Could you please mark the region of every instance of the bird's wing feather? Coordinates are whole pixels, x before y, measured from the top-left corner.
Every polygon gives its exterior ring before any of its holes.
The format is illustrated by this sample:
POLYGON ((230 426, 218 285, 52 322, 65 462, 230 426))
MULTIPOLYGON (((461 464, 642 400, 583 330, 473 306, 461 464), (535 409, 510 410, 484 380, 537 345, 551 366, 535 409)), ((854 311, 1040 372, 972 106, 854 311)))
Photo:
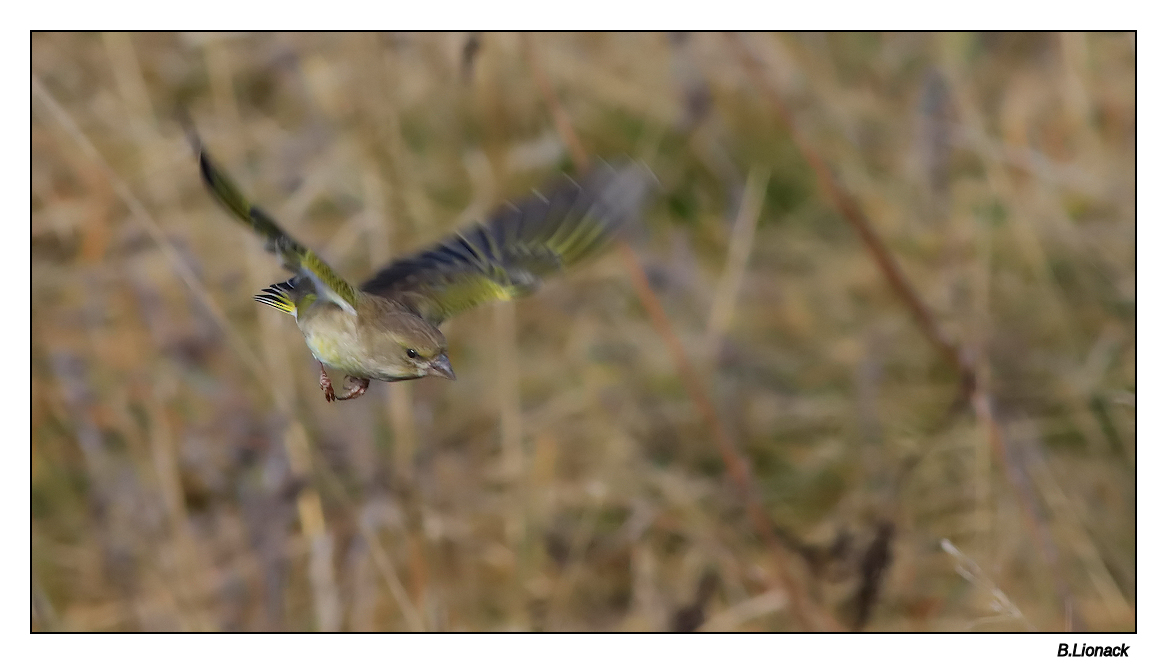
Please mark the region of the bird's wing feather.
POLYGON ((260 208, 251 204, 226 173, 212 161, 197 134, 188 124, 187 133, 192 146, 198 155, 202 179, 209 190, 230 212, 264 238, 267 250, 279 256, 285 268, 303 277, 311 283, 318 295, 333 302, 352 314, 356 314, 357 295, 355 289, 312 251, 302 245, 284 231, 275 220, 260 208))
POLYGON ((485 302, 512 299, 534 291, 544 277, 587 257, 604 245, 623 224, 639 212, 653 178, 644 166, 627 163, 614 167, 603 163, 578 182, 565 177, 550 188, 547 196, 536 193, 515 204, 507 204, 494 212, 485 222, 468 227, 428 249, 393 262, 361 286, 364 291, 401 301, 435 325, 458 313, 485 302))

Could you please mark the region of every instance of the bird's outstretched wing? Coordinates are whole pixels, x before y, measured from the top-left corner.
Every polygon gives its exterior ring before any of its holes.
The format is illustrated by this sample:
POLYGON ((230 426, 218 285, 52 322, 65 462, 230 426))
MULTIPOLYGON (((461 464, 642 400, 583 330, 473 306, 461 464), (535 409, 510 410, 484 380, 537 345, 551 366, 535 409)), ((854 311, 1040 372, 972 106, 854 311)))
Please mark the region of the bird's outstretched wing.
POLYGON ((637 215, 655 178, 643 165, 626 163, 615 166, 601 163, 578 182, 565 177, 547 189, 547 195, 534 194, 514 204, 505 204, 485 221, 465 229, 424 251, 396 260, 361 286, 362 290, 401 302, 435 325, 464 310, 489 301, 511 299, 533 292, 545 277, 583 259, 599 250, 625 222, 637 215))
POLYGON ((305 281, 311 284, 317 295, 333 302, 350 313, 356 314, 357 295, 354 288, 313 252, 302 245, 289 235, 263 210, 251 204, 225 172, 220 169, 210 158, 200 138, 188 121, 184 121, 187 137, 198 157, 202 179, 209 190, 230 212, 264 238, 267 250, 279 256, 285 268, 303 278, 294 281, 301 290, 305 281))

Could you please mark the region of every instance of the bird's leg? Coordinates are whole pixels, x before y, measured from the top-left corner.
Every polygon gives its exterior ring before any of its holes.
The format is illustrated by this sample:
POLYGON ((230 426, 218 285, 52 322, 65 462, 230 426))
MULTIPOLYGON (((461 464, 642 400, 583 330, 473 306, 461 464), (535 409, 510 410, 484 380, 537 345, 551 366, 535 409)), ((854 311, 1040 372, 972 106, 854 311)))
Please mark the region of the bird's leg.
POLYGON ((356 398, 364 394, 367 390, 370 384, 370 379, 366 378, 357 378, 349 376, 346 378, 353 378, 356 382, 352 387, 348 388, 346 392, 340 395, 335 395, 335 400, 346 400, 356 398))
POLYGON ((326 372, 323 364, 319 363, 321 368, 320 383, 320 387, 325 393, 326 402, 331 402, 337 400, 331 381, 326 372))

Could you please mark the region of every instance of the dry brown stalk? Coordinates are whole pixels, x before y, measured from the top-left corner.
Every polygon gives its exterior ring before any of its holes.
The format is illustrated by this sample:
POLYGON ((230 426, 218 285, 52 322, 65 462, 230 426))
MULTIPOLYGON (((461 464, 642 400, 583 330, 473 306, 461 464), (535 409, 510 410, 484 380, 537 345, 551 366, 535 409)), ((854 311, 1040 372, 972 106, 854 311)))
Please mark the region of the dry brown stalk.
POLYGON ((524 54, 531 68, 533 77, 540 90, 555 123, 557 133, 566 144, 572 156, 573 163, 582 170, 587 168, 589 161, 588 155, 577 135, 566 112, 561 105, 548 77, 537 58, 529 35, 523 34, 523 41, 524 54))
POLYGON ((986 429, 989 441, 1021 505, 1029 534, 1042 553, 1068 617, 1067 624, 1081 630, 1073 605, 1073 599, 1061 574, 1056 547, 1043 519, 1039 515, 1025 469, 1016 463, 992 407, 992 397, 984 379, 976 371, 977 355, 972 348, 959 345, 942 332, 934 315, 909 282, 856 199, 837 179, 824 159, 798 130, 792 114, 780 91, 773 85, 762 64, 750 49, 742 35, 732 35, 728 39, 751 78, 773 106, 797 148, 814 172, 817 182, 829 201, 858 234, 893 290, 908 308, 923 333, 946 362, 960 374, 962 403, 971 404, 976 417, 986 429))
POLYGON ((961 356, 961 350, 940 328, 934 316, 917 293, 877 233, 856 199, 837 179, 825 161, 798 130, 793 116, 779 91, 770 84, 761 64, 749 49, 740 35, 734 35, 729 40, 736 48, 740 58, 759 89, 763 91, 786 127, 792 140, 815 174, 816 180, 826 197, 859 235, 892 288, 910 310, 921 330, 942 356, 961 373, 962 379, 971 372, 971 364, 961 356))
MULTIPOLYGON (((674 332, 663 307, 653 291, 644 269, 634 251, 626 242, 620 242, 618 248, 626 270, 643 307, 648 312, 652 325, 667 347, 687 392, 708 426, 732 481, 742 496, 748 516, 759 537, 774 558, 777 572, 776 589, 785 592, 790 598, 792 612, 804 629, 823 629, 837 631, 842 628, 833 617, 813 603, 791 572, 786 553, 774 533, 774 525, 757 499, 749 466, 725 428, 681 342, 674 332)), ((525 56, 562 139, 569 148, 577 169, 587 169, 588 156, 540 63, 528 36, 524 35, 525 56)))

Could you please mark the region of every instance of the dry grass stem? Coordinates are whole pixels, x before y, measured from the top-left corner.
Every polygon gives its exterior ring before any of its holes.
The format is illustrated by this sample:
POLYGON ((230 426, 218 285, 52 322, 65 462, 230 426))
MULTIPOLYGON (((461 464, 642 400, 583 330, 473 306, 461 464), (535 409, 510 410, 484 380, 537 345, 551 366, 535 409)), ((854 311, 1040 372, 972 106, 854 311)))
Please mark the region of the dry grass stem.
POLYGON ((1036 631, 1035 627, 1029 622, 1020 610, 980 567, 976 562, 966 555, 946 538, 940 541, 940 547, 956 561, 955 570, 960 576, 991 597, 989 607, 997 615, 977 619, 967 624, 968 629, 996 621, 1005 620, 1012 620, 1021 622, 1030 631, 1036 631))
POLYGON ((737 217, 732 228, 725 269, 719 281, 709 317, 703 346, 708 349, 717 348, 718 342, 729 328, 744 277, 769 176, 764 170, 754 167, 748 175, 737 217))

